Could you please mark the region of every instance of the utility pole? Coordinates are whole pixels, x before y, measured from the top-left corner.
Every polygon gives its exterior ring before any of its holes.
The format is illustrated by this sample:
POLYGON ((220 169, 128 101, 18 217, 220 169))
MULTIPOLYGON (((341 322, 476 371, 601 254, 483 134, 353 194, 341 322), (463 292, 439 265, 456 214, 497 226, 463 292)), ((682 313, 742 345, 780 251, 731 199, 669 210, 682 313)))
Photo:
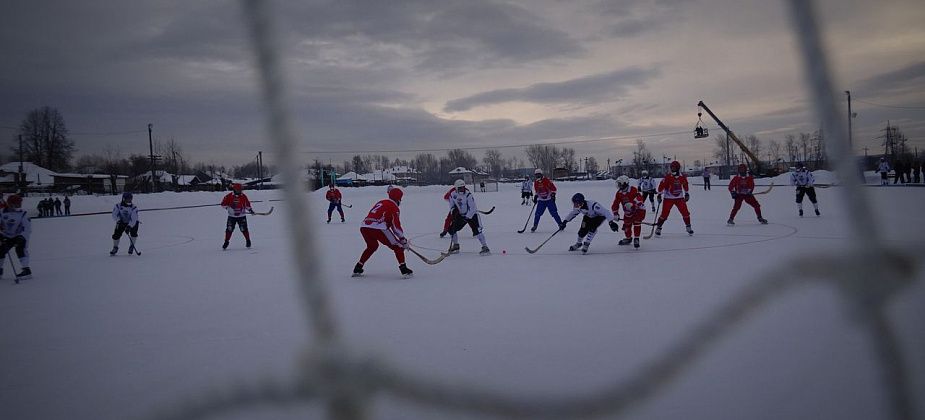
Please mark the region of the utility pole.
POLYGON ((262 157, 262 151, 258 151, 258 177, 260 182, 259 183, 259 189, 262 189, 263 181, 262 166, 263 168, 262 157))
POLYGON ((851 95, 850 91, 846 90, 845 93, 847 95, 848 113, 848 147, 853 156, 852 144, 853 146, 852 135, 852 117, 853 115, 851 109, 851 95))
POLYGON ((151 184, 152 188, 151 192, 156 192, 155 171, 156 171, 155 162, 155 158, 153 150, 153 141, 152 134, 153 124, 150 123, 147 125, 149 137, 149 144, 151 167, 151 184))
POLYGON ((23 150, 22 135, 18 135, 19 147, 19 164, 18 171, 17 184, 19 188, 19 192, 22 197, 26 196, 26 182, 24 173, 23 162, 23 150))

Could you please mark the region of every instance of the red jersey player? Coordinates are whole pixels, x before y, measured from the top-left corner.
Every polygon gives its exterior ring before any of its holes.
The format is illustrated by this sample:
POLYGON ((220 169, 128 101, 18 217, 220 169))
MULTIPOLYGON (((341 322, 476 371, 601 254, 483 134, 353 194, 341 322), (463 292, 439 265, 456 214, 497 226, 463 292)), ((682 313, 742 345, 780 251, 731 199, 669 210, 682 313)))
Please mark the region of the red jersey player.
POLYGON ((736 214, 740 208, 743 201, 752 206, 760 223, 767 224, 767 220, 762 217, 760 205, 754 197, 753 193, 755 184, 753 176, 749 173, 746 164, 740 164, 738 167, 738 174, 732 178, 729 184, 728 189, 734 202, 727 224, 734 225, 734 219, 736 214))
POLYGON ((333 183, 329 185, 329 189, 326 193, 326 198, 329 202, 329 207, 327 211, 327 223, 330 223, 332 214, 335 207, 341 217, 341 222, 345 222, 344 214, 341 203, 342 199, 342 195, 340 191, 336 188, 333 183))
POLYGON ((226 229, 224 241, 222 248, 226 249, 235 226, 238 226, 246 241, 246 247, 249 248, 252 246, 246 218, 246 213, 255 214, 247 196, 242 193, 242 185, 235 182, 232 186, 232 192, 227 194, 223 199, 221 203, 222 208, 226 209, 228 213, 228 217, 226 223, 226 229))
MULTIPOLYGON (((617 190, 611 209, 616 220, 622 208, 624 222, 623 229, 625 234, 625 238, 619 241, 618 245, 627 245, 632 242, 635 248, 640 248, 639 239, 641 232, 641 225, 646 213, 643 199, 637 188, 629 185, 630 182, 628 177, 624 175, 616 179, 617 190)), ((617 225, 615 221, 612 221, 610 226, 613 231, 617 231, 617 225)))
POLYGON ((686 204, 689 199, 688 186, 688 182, 686 176, 680 172, 681 166, 677 160, 670 163, 670 173, 665 176, 660 182, 657 190, 659 194, 657 198, 659 202, 662 202, 664 197, 664 205, 658 218, 655 231, 655 235, 660 236, 663 224, 667 218, 672 207, 677 207, 682 216, 688 234, 693 235, 691 224, 690 214, 686 204))
POLYGON ((403 277, 410 277, 414 272, 406 266, 404 250, 410 247, 402 229, 399 214, 399 206, 404 192, 396 186, 388 191, 388 199, 382 200, 375 204, 361 224, 360 232, 366 244, 366 248, 361 255, 359 261, 354 267, 353 276, 357 277, 363 274, 363 267, 365 263, 378 248, 380 243, 388 247, 394 252, 399 265, 399 269, 403 277))

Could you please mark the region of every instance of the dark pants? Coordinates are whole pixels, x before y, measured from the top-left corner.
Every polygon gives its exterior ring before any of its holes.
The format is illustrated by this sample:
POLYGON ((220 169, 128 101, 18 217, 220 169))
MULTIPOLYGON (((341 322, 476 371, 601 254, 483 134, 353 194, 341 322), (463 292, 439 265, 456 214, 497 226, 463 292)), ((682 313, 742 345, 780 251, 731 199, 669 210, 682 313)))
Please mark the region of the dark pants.
MULTIPOLYGON (((454 221, 457 217, 459 215, 458 211, 454 206, 454 209, 449 212, 446 217, 444 223, 443 229, 443 233, 448 233, 454 221)), ((476 236, 479 232, 477 225, 476 227, 472 227, 472 235, 476 236)))
POLYGON ((140 223, 136 223, 134 227, 129 227, 126 223, 118 222, 115 227, 112 237, 113 240, 119 240, 124 232, 130 236, 136 238, 138 237, 138 230, 140 223))
POLYGON ((537 202, 537 206, 535 214, 533 226, 535 227, 538 225, 540 217, 542 216, 544 212, 548 209, 550 214, 553 218, 557 225, 561 225, 562 222, 557 210, 556 204, 554 198, 549 200, 540 200, 537 202))
POLYGON ((704 182, 704 190, 710 190, 711 186, 710 181, 710 177, 705 177, 703 178, 704 182))
POLYGON ((70 215, 70 207, 71 206, 67 205, 64 207, 65 215, 70 215))
POLYGON ((330 221, 333 212, 335 208, 338 212, 340 216, 342 221, 344 220, 344 214, 343 212, 341 203, 330 202, 329 205, 327 212, 328 221, 330 221))
POLYGON ((648 198, 648 200, 653 208, 655 207, 654 198, 656 196, 656 192, 654 191, 643 191, 642 194, 642 201, 645 202, 648 198))
POLYGON ((802 203, 804 195, 808 196, 811 203, 817 203, 816 195, 814 187, 797 187, 796 192, 796 203, 802 203))
MULTIPOLYGON (((15 249, 16 254, 19 259, 22 266, 28 266, 28 261, 23 259, 28 256, 26 249, 27 247, 27 240, 22 236, 15 236, 17 237, 10 238, 0 237, 0 260, 12 249, 15 249)), ((2 261, 0 261, 0 271, 2 271, 2 261)))
POLYGON ((583 237, 592 232, 596 232, 598 228, 603 222, 603 221, 607 219, 603 216, 590 217, 584 216, 578 233, 578 237, 583 237))
POLYGON ((229 241, 236 224, 242 233, 245 238, 249 243, 250 239, 249 234, 246 217, 244 216, 240 217, 236 217, 228 216, 226 224, 225 241, 229 241))
POLYGON ((474 215, 471 219, 467 219, 457 212, 454 212, 454 218, 452 223, 449 228, 448 232, 452 235, 458 232, 467 225, 472 229, 474 236, 481 232, 482 228, 480 224, 480 219, 478 214, 474 215))
POLYGON ((532 192, 528 191, 522 191, 522 204, 527 204, 532 196, 533 195, 532 192))

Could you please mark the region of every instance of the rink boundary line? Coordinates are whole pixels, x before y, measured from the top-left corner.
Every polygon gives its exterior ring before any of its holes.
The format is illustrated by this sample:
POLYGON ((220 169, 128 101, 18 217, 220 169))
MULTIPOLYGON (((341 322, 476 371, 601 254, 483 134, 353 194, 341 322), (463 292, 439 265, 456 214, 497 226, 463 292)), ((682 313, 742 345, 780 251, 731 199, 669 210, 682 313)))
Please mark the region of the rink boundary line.
MULTIPOLYGON (((183 209, 199 208, 216 206, 220 206, 220 202, 219 204, 208 204, 190 205, 167 207, 154 208, 138 209, 139 212, 172 210, 183 209)), ((51 219, 65 219, 69 217, 74 217, 98 215, 111 214, 113 213, 110 211, 100 211, 98 212, 76 213, 66 216, 59 216, 39 217, 31 218, 32 221, 51 219)), ((271 199, 267 200, 252 201, 252 203, 274 202, 283 201, 282 199, 271 199)))

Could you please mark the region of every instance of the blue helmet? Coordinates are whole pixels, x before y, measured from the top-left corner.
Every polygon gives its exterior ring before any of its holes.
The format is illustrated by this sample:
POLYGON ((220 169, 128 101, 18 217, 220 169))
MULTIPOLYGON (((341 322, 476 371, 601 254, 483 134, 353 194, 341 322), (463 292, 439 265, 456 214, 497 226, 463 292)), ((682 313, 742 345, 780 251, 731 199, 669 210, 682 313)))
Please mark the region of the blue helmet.
POLYGON ((571 200, 576 207, 583 205, 586 201, 584 195, 581 193, 577 193, 573 195, 571 200))
POLYGON ((133 197, 132 193, 128 192, 124 192, 122 196, 122 201, 125 202, 131 202, 133 197))

